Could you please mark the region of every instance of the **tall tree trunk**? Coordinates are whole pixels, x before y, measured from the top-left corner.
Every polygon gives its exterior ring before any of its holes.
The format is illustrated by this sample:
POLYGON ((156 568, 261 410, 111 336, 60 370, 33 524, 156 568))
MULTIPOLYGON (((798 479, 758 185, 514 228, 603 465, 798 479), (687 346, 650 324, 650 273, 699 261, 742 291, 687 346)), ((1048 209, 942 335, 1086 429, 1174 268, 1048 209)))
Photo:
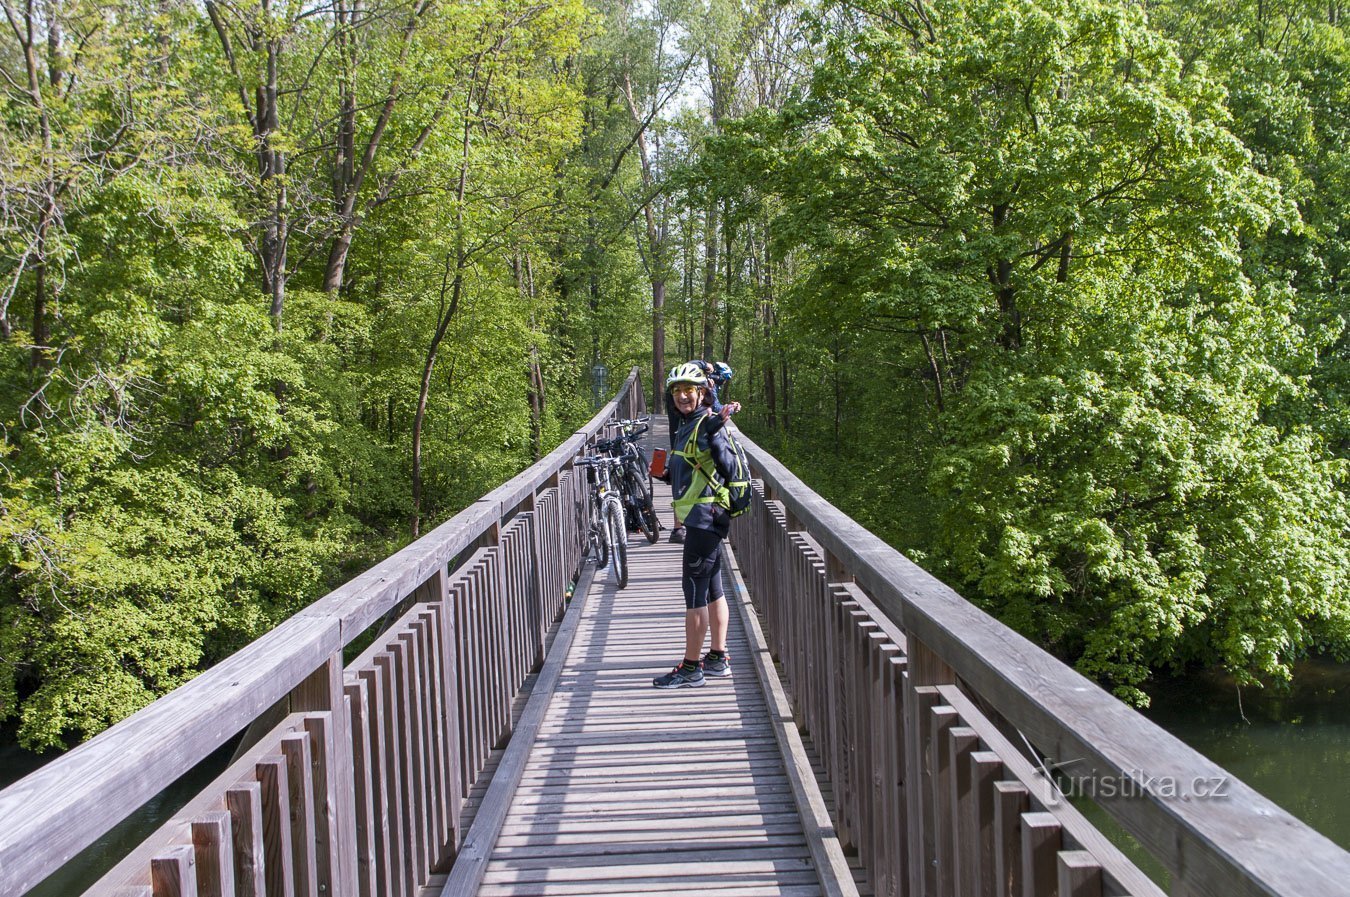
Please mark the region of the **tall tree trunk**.
POLYGON ((34 270, 34 293, 32 319, 32 335, 33 347, 31 351, 30 368, 36 370, 47 367, 49 362, 49 356, 47 352, 50 336, 47 311, 48 299, 48 277, 47 246, 50 224, 49 216, 44 212, 37 235, 34 270))
POLYGON ((718 307, 718 272, 720 239, 718 233, 718 210, 716 200, 709 203, 707 214, 705 237, 705 262, 703 304, 700 317, 701 325, 701 337, 699 345, 699 358, 710 359, 713 353, 713 339, 718 307))
POLYGON ((545 387, 540 357, 539 333, 533 309, 536 296, 532 267, 529 256, 517 252, 511 260, 519 294, 531 306, 530 329, 531 336, 529 348, 527 399, 530 411, 532 458, 537 462, 543 455, 543 424, 545 408, 545 387))
MULTIPOLYGON (((411 537, 415 539, 419 536, 423 502, 422 461, 423 432, 432 376, 438 350, 457 311, 463 294, 464 275, 469 259, 465 234, 464 207, 467 191, 473 121, 474 90, 472 85, 467 93, 463 114, 463 126, 461 134, 461 163, 455 197, 456 202, 455 225, 456 244, 453 266, 448 255, 440 291, 437 325, 426 352, 412 434, 412 508, 410 518, 411 537), (450 295, 447 308, 446 292, 450 295)), ((471 85, 477 83, 478 70, 475 66, 471 85)))
POLYGON ((652 287, 653 325, 652 360, 652 402, 649 407, 656 413, 662 408, 662 398, 664 390, 665 366, 665 345, 666 339, 664 313, 666 294, 666 279, 653 280, 652 287))
POLYGON ((448 257, 441 289, 441 307, 436 328, 425 354, 412 433, 412 468, 411 477, 412 499, 412 512, 410 518, 411 538, 419 538, 423 499, 422 457, 423 437, 432 376, 439 348, 458 309, 462 294, 467 258, 459 252, 452 266, 448 257), (450 295, 447 309, 446 298, 447 291, 450 295))
POLYGON ((335 0, 333 7, 335 55, 338 67, 337 83, 338 109, 332 168, 333 211, 338 221, 338 231, 331 242, 322 285, 323 292, 332 294, 340 290, 354 231, 352 216, 355 198, 356 170, 356 82, 358 59, 358 43, 356 31, 360 6, 359 1, 335 0))
POLYGON ((930 367, 935 385, 935 403, 939 414, 945 410, 943 379, 941 368, 933 348, 931 339, 929 334, 925 332, 920 334, 921 339, 930 367))
MULTIPOLYGON (((270 300, 270 315, 276 332, 281 333, 287 278, 287 252, 289 240, 288 200, 285 182, 286 162, 284 153, 278 146, 280 126, 279 117, 279 81, 281 61, 281 39, 272 37, 267 42, 266 83, 257 89, 256 135, 258 140, 260 182, 259 191, 263 207, 270 209, 265 222, 261 249, 264 289, 270 300)), ((271 5, 264 1, 264 11, 271 5)))
MULTIPOLYGON (((358 158, 355 138, 357 114, 355 96, 358 65, 357 49, 359 45, 353 30, 360 24, 361 0, 353 0, 350 6, 341 0, 337 0, 333 11, 337 25, 335 37, 340 65, 338 114, 334 171, 334 208, 338 224, 330 245, 323 281, 323 291, 332 294, 341 290, 351 246, 362 214, 357 205, 364 183, 380 153, 383 138, 404 94, 402 75, 414 44, 414 38, 432 6, 431 0, 415 0, 403 26, 398 57, 389 67, 392 74, 380 109, 358 158)), ((413 142, 409 155, 418 156, 440 120, 454 95, 453 86, 447 86, 432 108, 428 121, 413 142)), ((381 199, 389 196, 402 171, 395 171, 387 177, 378 192, 381 199)), ((478 76, 480 59, 475 63, 474 78, 478 76)))
MULTIPOLYGON (((1001 322, 999 342, 1005 349, 1016 350, 1020 348, 1022 340, 1020 311, 1017 307, 1015 289, 1012 283, 1012 262, 1005 257, 997 259, 990 265, 988 275, 995 292, 1001 322)), ((1006 223, 1009 207, 1005 204, 995 205, 992 211, 992 221, 995 232, 1000 231, 1006 223)))
POLYGON ((735 294, 735 272, 733 228, 728 216, 724 216, 723 228, 725 268, 724 305, 725 314, 723 328, 723 348, 722 359, 729 363, 732 352, 734 312, 732 298, 735 294))
POLYGON ((666 252, 666 231, 663 223, 659 226, 656 218, 653 167, 646 137, 646 121, 637 106, 630 75, 625 74, 622 89, 631 117, 638 127, 636 143, 639 151, 640 171, 644 190, 648 197, 643 206, 643 211, 649 250, 648 255, 652 288, 652 401, 650 407, 656 409, 663 408, 665 335, 664 309, 667 277, 666 252))
POLYGON ((758 266, 762 272, 760 299, 762 330, 762 350, 765 360, 763 374, 764 401, 770 432, 776 431, 778 427, 777 400, 773 349, 775 341, 774 324, 774 283, 772 259, 769 254, 769 232, 765 224, 762 245, 757 249, 758 266))

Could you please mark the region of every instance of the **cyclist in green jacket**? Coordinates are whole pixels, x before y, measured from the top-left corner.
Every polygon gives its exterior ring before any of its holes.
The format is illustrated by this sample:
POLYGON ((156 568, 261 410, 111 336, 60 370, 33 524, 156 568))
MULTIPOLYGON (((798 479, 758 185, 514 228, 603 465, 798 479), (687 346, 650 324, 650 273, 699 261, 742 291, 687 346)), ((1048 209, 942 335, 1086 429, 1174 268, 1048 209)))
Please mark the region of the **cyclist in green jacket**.
MULTIPOLYGON (((730 416, 742 409, 739 402, 722 403, 717 393, 731 380, 732 370, 725 362, 710 363, 703 360, 691 360, 685 364, 700 367, 705 375, 705 382, 702 405, 711 409, 714 415, 705 425, 710 432, 720 427, 730 416)), ((680 414, 668 388, 665 398, 672 448, 676 448, 675 437, 679 429, 680 414)), ((679 543, 684 541, 685 534, 683 525, 677 520, 670 533, 669 541, 679 543)), ((669 473, 661 478, 669 484, 669 473)))
POLYGON ((702 469, 695 465, 695 457, 714 463, 719 473, 736 468, 736 459, 718 419, 703 402, 709 383, 702 367, 691 362, 674 367, 667 380, 667 396, 679 415, 669 467, 677 526, 685 525, 687 532, 683 545, 682 584, 686 606, 685 623, 686 645, 684 659, 671 672, 652 680, 655 687, 666 689, 703 686, 706 675, 721 678, 731 676, 726 640, 729 613, 721 579, 721 544, 731 526, 728 511, 715 501, 715 490, 702 469), (710 650, 703 655, 704 639, 711 634, 710 650))

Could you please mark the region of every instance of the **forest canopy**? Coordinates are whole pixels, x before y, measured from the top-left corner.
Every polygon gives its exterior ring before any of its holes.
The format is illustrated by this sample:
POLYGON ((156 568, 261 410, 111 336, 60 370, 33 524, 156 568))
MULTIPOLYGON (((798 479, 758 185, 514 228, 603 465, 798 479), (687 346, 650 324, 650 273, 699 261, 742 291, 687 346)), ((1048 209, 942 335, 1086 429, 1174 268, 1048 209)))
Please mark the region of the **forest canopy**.
POLYGON ((741 425, 841 507, 979 604, 1128 699, 1140 702, 1155 671, 1219 664, 1246 682, 1279 681, 1308 653, 1350 656, 1347 483, 1350 278, 1350 51, 1342 2, 946 0, 901 2, 320 0, 0 0, 0 424, 0 717, 35 751, 91 736, 239 647, 551 449, 635 363, 653 391, 668 366, 698 356, 730 362, 741 425))

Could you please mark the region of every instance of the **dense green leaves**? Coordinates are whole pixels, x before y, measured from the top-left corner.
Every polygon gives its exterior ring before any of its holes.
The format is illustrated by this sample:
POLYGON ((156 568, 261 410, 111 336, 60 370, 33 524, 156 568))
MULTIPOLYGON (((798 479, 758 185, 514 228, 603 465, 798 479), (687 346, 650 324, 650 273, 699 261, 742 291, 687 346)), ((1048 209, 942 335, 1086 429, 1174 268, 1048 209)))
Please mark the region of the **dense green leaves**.
POLYGON ((1135 701, 1157 668, 1219 663, 1246 680, 1279 679, 1305 653, 1350 654, 1345 459, 1350 448, 1348 45, 1340 5, 1076 0, 550 2, 101 3, 6 4, 0 49, 0 473, 0 713, 34 749, 83 738, 165 692, 540 455, 589 411, 593 367, 606 366, 611 390, 628 367, 708 356, 731 361, 744 422, 835 502, 1004 619, 1135 701))
POLYGON ((1151 669, 1219 662, 1242 677, 1287 677, 1290 661, 1312 651, 1350 652, 1345 473, 1324 441, 1346 414, 1339 362, 1344 288, 1337 279, 1309 275, 1340 263, 1336 220, 1345 203, 1311 175, 1341 151, 1336 123, 1313 110, 1340 95, 1328 86, 1300 86, 1287 70, 1290 56, 1345 73, 1342 28, 1290 17, 1305 36, 1297 52, 1241 43, 1254 24, 1227 8, 1186 15, 1224 19, 1232 40, 1210 66, 1190 46, 1171 40, 1168 8, 1156 20, 1129 3, 954 0, 929 4, 871 2, 835 7, 820 22, 825 57, 782 112, 752 117, 718 145, 706 177, 726 190, 751 188, 772 210, 773 247, 800 267, 776 307, 779 332, 798 371, 780 449, 812 470, 830 494, 1007 621, 1136 701, 1151 669))
POLYGON ((565 347, 586 330, 559 301, 555 274, 580 211, 564 158, 576 147, 583 99, 571 70, 594 18, 580 3, 386 4, 154 4, 154 10, 74 2, 5 7, 11 26, 0 35, 6 126, 0 144, 0 321, 5 339, 0 346, 0 720, 17 720, 20 742, 40 750, 94 734, 260 634, 409 537, 409 522, 440 521, 547 450, 589 409, 565 347), (457 282, 457 307, 447 306, 447 270, 457 282))

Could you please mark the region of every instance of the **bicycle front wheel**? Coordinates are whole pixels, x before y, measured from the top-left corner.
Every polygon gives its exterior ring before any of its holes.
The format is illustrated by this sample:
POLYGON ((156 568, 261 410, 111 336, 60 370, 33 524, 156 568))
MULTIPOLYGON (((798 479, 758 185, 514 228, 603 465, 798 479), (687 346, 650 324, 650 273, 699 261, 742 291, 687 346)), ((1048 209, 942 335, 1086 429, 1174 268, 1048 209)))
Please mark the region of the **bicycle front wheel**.
POLYGON ((597 569, 605 568, 609 559, 609 541, 607 537, 600 502, 596 496, 592 495, 589 502, 589 538, 594 549, 597 569))
POLYGON ((608 536, 610 561, 613 574, 620 589, 627 587, 628 577, 626 532, 622 507, 618 501, 606 503, 605 519, 608 536))

